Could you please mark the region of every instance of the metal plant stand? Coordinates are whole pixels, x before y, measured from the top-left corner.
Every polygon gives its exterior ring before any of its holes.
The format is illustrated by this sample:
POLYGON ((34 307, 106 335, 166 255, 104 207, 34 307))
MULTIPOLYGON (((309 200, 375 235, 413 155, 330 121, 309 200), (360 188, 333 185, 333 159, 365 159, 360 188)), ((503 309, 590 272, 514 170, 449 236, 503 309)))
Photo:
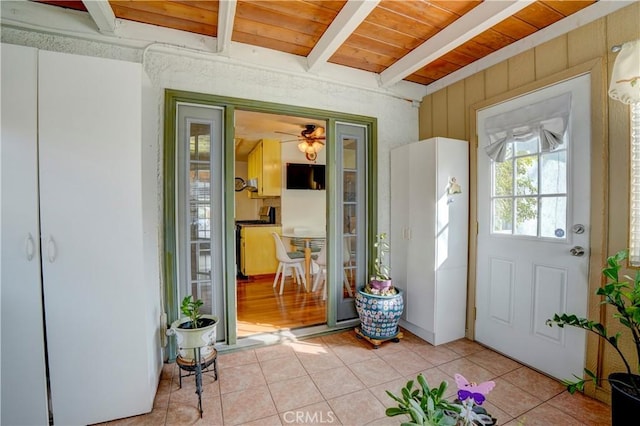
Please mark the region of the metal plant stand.
POLYGON ((197 347, 192 349, 194 350, 194 359, 185 359, 178 355, 176 359, 176 362, 179 368, 179 381, 180 389, 182 386, 182 378, 184 377, 195 376, 196 392, 198 396, 198 409, 200 414, 200 418, 202 418, 202 373, 212 371, 208 368, 213 365, 214 380, 218 380, 217 363, 217 351, 214 347, 211 353, 207 355, 203 360, 201 357, 201 347, 197 347), (183 375, 183 371, 187 373, 183 375))

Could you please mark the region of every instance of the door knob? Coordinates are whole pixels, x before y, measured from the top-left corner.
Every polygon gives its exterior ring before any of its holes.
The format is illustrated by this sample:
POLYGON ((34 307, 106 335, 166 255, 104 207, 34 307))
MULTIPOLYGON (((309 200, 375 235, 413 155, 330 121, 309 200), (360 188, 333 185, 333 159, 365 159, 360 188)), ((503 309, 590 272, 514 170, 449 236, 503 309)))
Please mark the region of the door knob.
POLYGON ((579 257, 584 255, 585 251, 583 247, 579 246, 574 246, 574 247, 570 249, 570 251, 571 255, 579 257))

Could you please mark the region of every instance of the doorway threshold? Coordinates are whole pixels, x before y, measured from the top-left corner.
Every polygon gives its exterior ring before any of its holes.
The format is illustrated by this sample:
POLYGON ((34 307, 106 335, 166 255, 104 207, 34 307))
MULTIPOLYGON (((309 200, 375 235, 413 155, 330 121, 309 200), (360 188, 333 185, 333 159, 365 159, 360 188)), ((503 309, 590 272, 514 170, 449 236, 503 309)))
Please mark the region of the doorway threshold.
POLYGON ((224 343, 216 343, 216 349, 222 353, 238 351, 251 348, 252 349, 288 342, 294 342, 299 340, 331 334, 344 331, 356 327, 359 323, 358 319, 348 321, 344 321, 334 327, 330 327, 325 324, 314 326, 295 329, 281 329, 273 332, 257 334, 239 338, 235 344, 231 345, 224 343))

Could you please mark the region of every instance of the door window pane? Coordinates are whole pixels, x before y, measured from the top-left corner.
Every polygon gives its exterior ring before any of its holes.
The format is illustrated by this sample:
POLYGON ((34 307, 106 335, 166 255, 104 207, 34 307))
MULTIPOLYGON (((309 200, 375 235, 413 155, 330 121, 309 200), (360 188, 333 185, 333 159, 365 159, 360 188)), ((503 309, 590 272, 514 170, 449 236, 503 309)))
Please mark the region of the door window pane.
POLYGON ((494 172, 494 190, 493 192, 494 196, 513 195, 513 162, 509 160, 501 163, 495 163, 494 172))
POLYGON ((538 193, 538 156, 527 156, 525 157, 520 157, 516 159, 516 195, 529 195, 538 193))
POLYGON ((560 197, 545 197, 541 198, 540 203, 541 203, 540 212, 541 236, 544 237, 562 239, 566 239, 567 230, 566 229, 566 196, 560 197))
POLYGON ((190 239, 188 243, 190 247, 189 260, 190 291, 194 298, 202 299, 205 304, 200 310, 205 313, 212 313, 211 289, 212 281, 211 273, 212 269, 211 248, 212 231, 211 226, 211 154, 210 145, 211 123, 189 122, 189 199, 188 220, 190 224, 190 239))
POLYGON ((513 201, 511 198, 493 199, 493 233, 504 233, 511 234, 513 229, 513 201))
POLYGON ((341 295, 339 292, 339 300, 353 297, 356 285, 356 278, 358 270, 358 235, 360 231, 358 224, 359 212, 359 206, 357 202, 359 197, 358 191, 359 187, 357 177, 357 172, 358 144, 356 139, 344 138, 342 142, 343 176, 343 220, 344 224, 343 229, 343 244, 341 248, 343 254, 342 259, 341 278, 343 285, 341 295))
POLYGON ((524 197, 516 199, 516 223, 515 234, 520 235, 537 236, 537 221, 538 213, 537 209, 538 199, 535 197, 524 197))
POLYGON ((541 154, 541 181, 540 194, 558 194, 566 192, 566 151, 563 151, 541 154))

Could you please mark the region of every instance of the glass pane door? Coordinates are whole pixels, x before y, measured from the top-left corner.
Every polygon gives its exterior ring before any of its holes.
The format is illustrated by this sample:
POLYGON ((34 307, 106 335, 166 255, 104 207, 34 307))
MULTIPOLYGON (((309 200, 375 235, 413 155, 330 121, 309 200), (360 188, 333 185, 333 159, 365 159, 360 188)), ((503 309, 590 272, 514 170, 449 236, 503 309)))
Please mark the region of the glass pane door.
POLYGON ((178 196, 178 221, 177 225, 179 266, 178 303, 188 294, 203 301, 201 313, 217 315, 222 325, 218 328, 217 335, 218 339, 224 338, 224 306, 222 280, 222 205, 221 189, 222 185, 222 110, 202 106, 178 105, 178 162, 177 166, 178 196))
POLYGON ((357 318, 354 302, 355 292, 358 286, 366 281, 366 184, 365 180, 366 172, 366 127, 352 124, 338 123, 336 127, 336 138, 338 153, 337 165, 339 180, 339 215, 341 215, 343 226, 341 234, 341 239, 343 243, 336 247, 337 257, 342 262, 337 262, 338 274, 338 279, 334 281, 334 292, 336 296, 337 316, 338 321, 357 318))

